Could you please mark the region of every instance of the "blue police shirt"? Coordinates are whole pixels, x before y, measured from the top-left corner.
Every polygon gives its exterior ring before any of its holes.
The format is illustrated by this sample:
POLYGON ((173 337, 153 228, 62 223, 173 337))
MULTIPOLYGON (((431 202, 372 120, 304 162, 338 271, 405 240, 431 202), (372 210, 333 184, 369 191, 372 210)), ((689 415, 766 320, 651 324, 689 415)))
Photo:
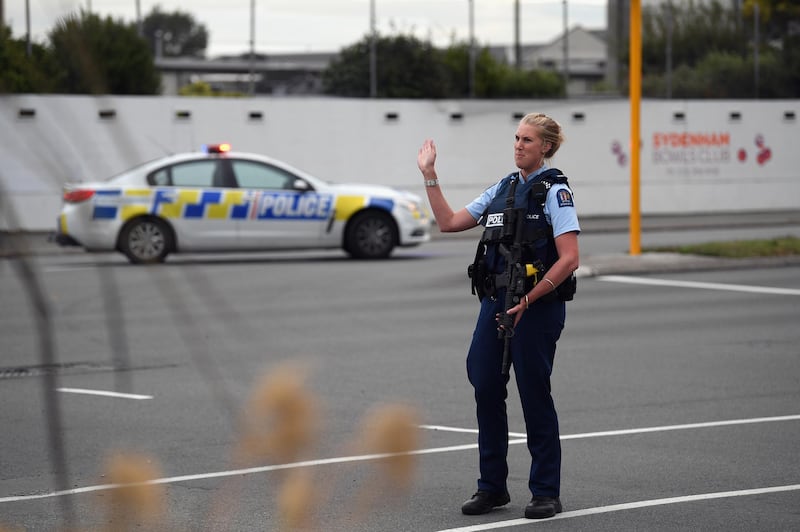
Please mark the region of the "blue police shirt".
MULTIPOLYGON (((564 184, 554 184, 550 189, 546 197, 544 212, 547 223, 553 227, 553 236, 556 237, 562 234, 574 231, 579 233, 580 229, 572 193, 568 186, 564 184)), ((467 210, 475 220, 479 219, 494 198, 502 180, 485 190, 485 191, 466 206, 467 210)), ((543 166, 527 178, 531 179, 548 169, 547 165, 543 166)))

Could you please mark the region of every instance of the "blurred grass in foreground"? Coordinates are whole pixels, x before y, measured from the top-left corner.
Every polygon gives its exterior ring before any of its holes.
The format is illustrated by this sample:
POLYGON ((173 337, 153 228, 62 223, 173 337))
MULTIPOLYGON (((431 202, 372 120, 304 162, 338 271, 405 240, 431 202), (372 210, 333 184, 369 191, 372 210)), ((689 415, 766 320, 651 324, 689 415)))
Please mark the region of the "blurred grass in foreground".
POLYGON ((745 240, 703 243, 677 246, 668 246, 649 248, 643 251, 658 252, 667 252, 729 258, 774 257, 796 255, 800 255, 800 238, 792 236, 786 236, 771 239, 745 240))

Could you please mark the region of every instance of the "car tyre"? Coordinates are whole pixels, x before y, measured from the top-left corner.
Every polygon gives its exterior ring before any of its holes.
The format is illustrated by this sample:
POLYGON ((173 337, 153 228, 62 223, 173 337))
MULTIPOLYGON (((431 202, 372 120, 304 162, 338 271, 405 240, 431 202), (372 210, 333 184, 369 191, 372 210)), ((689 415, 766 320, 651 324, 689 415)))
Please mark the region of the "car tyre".
POLYGON ((393 219, 389 214, 377 211, 369 211, 358 214, 351 220, 347 227, 345 241, 345 249, 352 257, 362 259, 379 259, 388 257, 398 242, 397 230, 393 219))
POLYGON ((119 246, 121 252, 125 254, 131 263, 138 264, 151 264, 164 262, 167 255, 173 250, 174 238, 171 230, 165 222, 154 218, 138 218, 128 223, 120 233, 119 246))

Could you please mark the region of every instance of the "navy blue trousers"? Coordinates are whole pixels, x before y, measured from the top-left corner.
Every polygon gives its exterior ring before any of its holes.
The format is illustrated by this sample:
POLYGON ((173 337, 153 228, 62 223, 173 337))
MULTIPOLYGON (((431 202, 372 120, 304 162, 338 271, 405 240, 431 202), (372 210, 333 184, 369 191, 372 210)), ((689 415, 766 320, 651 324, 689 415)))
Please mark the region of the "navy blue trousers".
MULTIPOLYGON (((514 374, 519 392, 526 426, 527 444, 531 457, 529 488, 533 496, 559 497, 560 493, 561 450, 557 415, 552 398, 550 382, 556 346, 565 322, 565 303, 558 301, 548 302, 534 302, 524 313, 511 340, 510 350, 514 374)), ((508 421, 506 407, 508 377, 501 374, 503 348, 503 340, 498 339, 496 314, 503 311, 504 291, 499 291, 496 300, 484 297, 467 358, 467 373, 475 394, 479 435, 480 476, 477 489, 503 493, 507 490, 508 421)))

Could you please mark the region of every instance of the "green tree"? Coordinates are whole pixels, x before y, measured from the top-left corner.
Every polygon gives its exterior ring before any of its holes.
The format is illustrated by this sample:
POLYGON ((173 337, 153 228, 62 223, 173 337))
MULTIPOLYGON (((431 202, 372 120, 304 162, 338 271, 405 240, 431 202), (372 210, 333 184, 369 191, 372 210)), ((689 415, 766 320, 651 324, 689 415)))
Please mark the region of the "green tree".
POLYGON ((484 65, 487 70, 478 69, 477 84, 478 88, 477 95, 484 98, 552 98, 563 97, 564 89, 563 78, 555 72, 536 70, 518 70, 508 65, 497 63, 493 65, 484 65))
POLYGON ((208 43, 208 33, 205 26, 197 23, 192 15, 179 11, 168 13, 162 12, 159 6, 155 6, 151 12, 142 20, 142 32, 147 41, 154 56, 157 56, 159 51, 164 57, 175 57, 188 56, 203 57, 208 43))
POLYGON ((750 27, 754 24, 756 3, 758 5, 759 19, 759 24, 765 40, 781 40, 788 36, 797 33, 796 27, 800 24, 800 3, 796 0, 744 0, 742 11, 745 20, 750 27))
POLYGON ((52 53, 55 59, 64 69, 64 74, 58 81, 58 90, 65 93, 92 94, 157 94, 160 89, 160 76, 156 69, 146 41, 138 35, 135 24, 128 24, 81 11, 79 15, 70 15, 60 20, 49 34, 52 53))
POLYGON ((58 67, 45 46, 37 43, 31 43, 31 55, 27 56, 27 46, 26 41, 13 39, 9 28, 0 24, 0 93, 44 93, 53 92, 55 88, 55 81, 58 77, 58 67))
MULTIPOLYGON (((470 48, 468 43, 455 43, 443 51, 413 37, 380 37, 377 43, 377 74, 378 96, 389 98, 464 98, 470 96, 470 48)), ((519 71, 495 60, 486 48, 478 50, 475 60, 474 93, 477 98, 511 98, 556 97, 563 95, 563 82, 557 74, 539 71, 519 71)), ((325 93, 343 96, 364 97, 369 96, 369 37, 365 37, 362 41, 343 50, 324 73, 325 93)))
POLYGON ((789 86, 792 98, 796 98, 800 97, 800 34, 787 35, 784 39, 781 54, 781 63, 783 66, 786 77, 786 82, 789 86))
POLYGON ((734 11, 725 8, 718 0, 707 2, 697 2, 690 0, 686 2, 673 1, 645 7, 642 12, 642 63, 643 73, 664 72, 667 58, 667 41, 671 38, 671 59, 673 65, 686 65, 693 67, 709 53, 742 50, 742 36, 734 11))
MULTIPOLYGON (((399 35, 392 37, 379 36, 376 43, 376 76, 378 97, 387 98, 446 98, 448 84, 446 74, 438 51, 429 43, 424 43, 412 36, 399 35)), ((368 97, 370 93, 370 37, 366 36, 359 42, 343 49, 338 56, 323 73, 324 93, 350 97, 368 97)))
MULTIPOLYGON (((565 93, 561 76, 554 72, 535 70, 518 70, 495 59, 485 46, 477 52, 475 63, 475 96, 479 98, 497 99, 504 98, 530 98, 561 97, 565 93)), ((449 74, 452 89, 450 97, 464 97, 469 95, 469 43, 452 44, 443 52, 445 65, 449 74)))
MULTIPOLYGON (((800 96, 800 36, 792 29, 800 24, 800 4, 786 0, 746 0, 741 10, 736 10, 737 2, 729 1, 729 7, 717 0, 706 2, 690 0, 686 2, 671 1, 645 8, 642 13, 642 91, 645 96, 662 97, 668 93, 666 73, 668 38, 671 45, 669 54, 673 68, 670 87, 672 96, 683 98, 795 98, 800 96), (755 3, 759 5, 758 42, 755 41, 755 3), (755 77, 755 49, 758 45, 758 88, 755 77)), ((627 51, 621 62, 627 64, 627 51)))

